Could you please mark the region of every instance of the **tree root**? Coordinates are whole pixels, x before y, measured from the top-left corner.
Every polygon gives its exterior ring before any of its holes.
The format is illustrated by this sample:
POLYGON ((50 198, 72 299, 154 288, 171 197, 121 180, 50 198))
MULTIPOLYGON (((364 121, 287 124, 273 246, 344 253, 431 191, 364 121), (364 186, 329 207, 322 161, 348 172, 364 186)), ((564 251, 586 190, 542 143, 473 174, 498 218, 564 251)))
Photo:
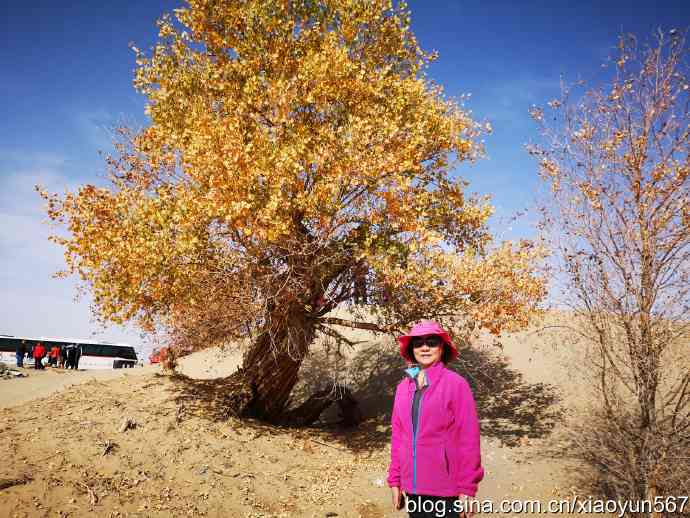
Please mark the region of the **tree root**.
POLYGON ((225 397, 229 412, 232 416, 240 418, 252 416, 252 407, 255 397, 255 391, 252 386, 250 381, 242 368, 241 368, 226 379, 227 387, 227 393, 225 397))
POLYGON ((338 405, 341 416, 340 424, 346 427, 356 427, 362 420, 362 415, 357 402, 352 395, 351 391, 345 386, 339 384, 334 387, 318 391, 312 395, 302 404, 286 413, 282 420, 284 424, 301 427, 311 425, 318 420, 321 414, 334 403, 338 405))
POLYGON ((352 395, 350 389, 343 385, 338 384, 333 387, 315 392, 307 400, 297 407, 287 411, 274 418, 266 418, 255 411, 256 391, 249 376, 240 368, 239 370, 224 380, 224 392, 223 399, 230 415, 239 418, 254 417, 274 424, 299 427, 304 427, 314 424, 325 410, 333 404, 338 404, 341 419, 339 424, 347 428, 356 427, 362 420, 362 414, 357 401, 352 395))

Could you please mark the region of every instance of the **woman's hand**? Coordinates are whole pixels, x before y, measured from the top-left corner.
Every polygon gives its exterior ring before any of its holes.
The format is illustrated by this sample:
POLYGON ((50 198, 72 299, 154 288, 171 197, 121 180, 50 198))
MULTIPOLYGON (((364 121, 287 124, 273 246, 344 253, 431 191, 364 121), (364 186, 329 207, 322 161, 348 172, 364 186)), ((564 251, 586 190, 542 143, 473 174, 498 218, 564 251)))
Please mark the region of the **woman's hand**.
POLYGON ((392 487, 392 499, 393 507, 397 510, 402 509, 404 505, 404 501, 405 493, 398 487, 392 487))
POLYGON ((473 507, 472 503, 474 499, 466 495, 460 494, 458 497, 462 504, 462 511, 458 513, 458 518, 472 518, 475 514, 473 511, 473 507))

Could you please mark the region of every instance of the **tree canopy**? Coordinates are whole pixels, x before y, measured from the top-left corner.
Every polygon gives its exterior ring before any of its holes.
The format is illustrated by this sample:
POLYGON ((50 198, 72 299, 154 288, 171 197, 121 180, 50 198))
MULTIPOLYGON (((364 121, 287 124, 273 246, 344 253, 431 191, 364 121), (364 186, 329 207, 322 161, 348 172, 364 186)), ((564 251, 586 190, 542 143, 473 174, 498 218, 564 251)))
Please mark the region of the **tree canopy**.
POLYGON ((259 0, 250 2, 190 0, 187 7, 159 20, 159 41, 149 53, 134 48, 138 65, 134 85, 147 99, 148 126, 140 130, 120 128, 116 154, 109 158, 110 186, 87 185, 62 197, 45 193, 51 218, 66 223, 68 235, 53 238, 64 247, 68 273, 78 273, 93 295, 95 312, 103 319, 119 322, 135 319, 147 329, 158 325, 181 332, 188 342, 218 343, 243 334, 249 328, 277 336, 279 329, 307 329, 307 343, 319 332, 335 336, 342 324, 392 331, 420 318, 437 318, 459 332, 485 328, 497 334, 507 327, 524 325, 544 293, 544 282, 535 269, 543 251, 529 242, 493 244, 486 224, 493 210, 487 199, 466 195, 467 184, 453 172, 457 164, 482 156, 480 137, 486 128, 474 121, 460 102, 447 98, 424 72, 435 56, 422 50, 410 29, 410 15, 405 4, 381 0, 259 0), (368 322, 331 319, 327 313, 341 304, 356 303, 368 313, 368 322))

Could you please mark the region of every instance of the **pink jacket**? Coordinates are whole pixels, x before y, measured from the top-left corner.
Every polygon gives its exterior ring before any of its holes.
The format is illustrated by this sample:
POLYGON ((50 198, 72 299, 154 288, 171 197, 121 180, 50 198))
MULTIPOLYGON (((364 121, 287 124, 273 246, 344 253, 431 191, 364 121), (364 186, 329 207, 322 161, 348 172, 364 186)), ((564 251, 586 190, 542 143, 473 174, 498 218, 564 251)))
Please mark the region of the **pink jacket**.
POLYGON ((392 419, 391 459, 387 482, 390 487, 401 487, 406 493, 449 497, 461 495, 475 496, 479 482, 483 479, 484 471, 481 465, 479 425, 473 395, 468 383, 464 378, 439 362, 425 371, 428 385, 421 397, 417 433, 413 437, 412 406, 416 382, 409 377, 401 381, 396 390, 392 419))

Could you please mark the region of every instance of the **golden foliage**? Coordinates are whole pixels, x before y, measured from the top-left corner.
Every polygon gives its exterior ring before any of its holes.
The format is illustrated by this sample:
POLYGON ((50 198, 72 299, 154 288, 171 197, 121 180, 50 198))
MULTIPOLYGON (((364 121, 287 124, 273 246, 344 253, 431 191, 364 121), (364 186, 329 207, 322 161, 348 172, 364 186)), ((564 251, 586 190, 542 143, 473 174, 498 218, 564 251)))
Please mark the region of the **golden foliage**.
POLYGON ((484 129, 423 74, 434 55, 422 51, 410 29, 407 6, 383 0, 354 0, 219 2, 212 0, 190 0, 187 7, 159 21, 159 40, 149 55, 134 47, 138 66, 134 84, 148 99, 149 126, 137 133, 121 129, 115 157, 109 159, 112 185, 107 189, 88 185, 63 197, 47 195, 50 218, 67 222, 68 237, 53 237, 64 247, 68 273, 78 273, 93 292, 96 311, 103 318, 119 322, 135 318, 146 327, 179 325, 186 315, 201 315, 213 304, 223 318, 239 324, 222 327, 222 334, 239 333, 240 322, 252 324, 283 307, 303 307, 314 321, 339 304, 352 300, 352 286, 358 274, 366 279, 367 304, 384 307, 381 327, 406 324, 413 317, 470 314, 475 322, 497 333, 506 326, 524 323, 543 293, 543 283, 533 270, 541 252, 532 247, 503 245, 493 252, 485 224, 492 210, 486 201, 465 196, 465 183, 449 173, 457 162, 476 158, 483 152, 476 138, 484 129))

